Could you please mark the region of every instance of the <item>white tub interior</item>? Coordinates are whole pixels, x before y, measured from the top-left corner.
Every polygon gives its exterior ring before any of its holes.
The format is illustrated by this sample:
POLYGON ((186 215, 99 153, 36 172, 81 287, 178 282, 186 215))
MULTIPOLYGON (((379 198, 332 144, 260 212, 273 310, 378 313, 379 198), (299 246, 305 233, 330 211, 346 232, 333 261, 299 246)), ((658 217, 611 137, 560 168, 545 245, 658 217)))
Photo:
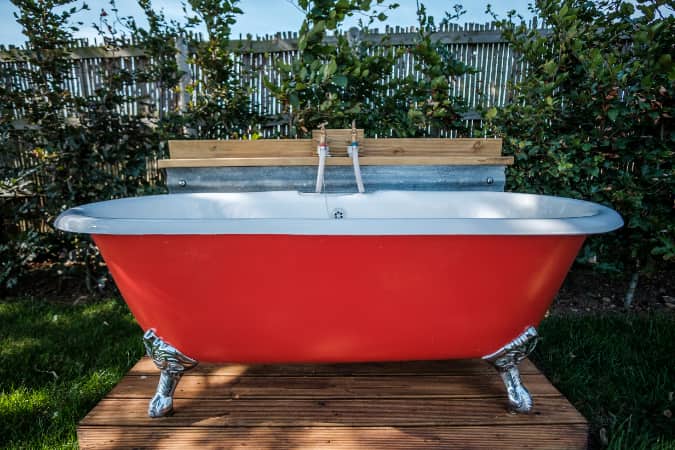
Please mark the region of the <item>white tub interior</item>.
POLYGON ((204 194, 174 194, 122 199, 84 205, 65 212, 56 221, 57 228, 67 231, 118 234, 192 234, 233 233, 248 234, 261 233, 284 234, 587 234, 608 231, 622 226, 621 218, 613 210, 594 203, 558 197, 496 192, 432 192, 384 191, 362 194, 306 194, 278 192, 204 194), (342 219, 336 221, 336 211, 342 219))

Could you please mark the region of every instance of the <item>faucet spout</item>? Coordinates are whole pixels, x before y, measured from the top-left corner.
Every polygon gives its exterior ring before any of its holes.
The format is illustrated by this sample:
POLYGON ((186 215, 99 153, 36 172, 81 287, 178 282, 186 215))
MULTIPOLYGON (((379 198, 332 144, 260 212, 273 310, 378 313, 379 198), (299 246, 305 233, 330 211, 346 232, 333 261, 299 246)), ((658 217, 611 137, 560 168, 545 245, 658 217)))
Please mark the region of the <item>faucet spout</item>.
POLYGON ((315 190, 316 193, 321 193, 324 185, 325 174, 326 158, 330 156, 329 149, 327 142, 327 135, 325 127, 325 124, 321 124, 320 128, 321 132, 317 149, 317 151, 319 158, 319 162, 315 190))
POLYGON ((352 161, 358 193, 364 193, 365 190, 362 178, 359 160, 359 148, 356 125, 354 120, 352 124, 351 143, 349 147, 347 148, 348 154, 352 159, 352 161))

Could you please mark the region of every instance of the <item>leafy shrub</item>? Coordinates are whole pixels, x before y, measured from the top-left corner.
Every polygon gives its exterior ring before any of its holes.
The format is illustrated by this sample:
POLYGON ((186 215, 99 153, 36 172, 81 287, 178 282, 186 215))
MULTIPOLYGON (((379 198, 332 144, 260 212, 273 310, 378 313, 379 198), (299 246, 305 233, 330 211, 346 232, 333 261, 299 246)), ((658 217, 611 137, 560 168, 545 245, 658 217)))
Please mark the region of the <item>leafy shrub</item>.
POLYGON ((238 6, 239 0, 214 1, 210 0, 189 0, 185 6, 185 23, 167 20, 163 12, 156 9, 150 0, 137 0, 148 22, 147 28, 138 25, 134 17, 123 17, 119 21, 149 57, 143 71, 146 76, 138 81, 152 80, 159 83, 160 88, 185 97, 186 101, 181 110, 159 112, 160 120, 157 124, 158 128, 165 137, 181 138, 185 136, 206 139, 217 139, 238 138, 255 132, 255 125, 261 122, 261 118, 254 112, 256 108, 250 102, 250 89, 245 86, 249 70, 239 62, 230 46, 231 27, 236 21, 236 16, 243 13, 238 6), (184 93, 180 91, 180 82, 183 77, 190 79, 189 68, 179 68, 176 59, 179 48, 184 54, 185 64, 198 66, 202 77, 189 82, 184 93), (197 34, 190 30, 202 24, 206 30, 206 38, 203 42, 197 34))
POLYGON ((192 39, 191 46, 196 49, 190 61, 200 67, 204 77, 199 81, 194 81, 187 92, 195 97, 183 114, 186 125, 192 130, 192 134, 204 138, 238 138, 251 132, 255 124, 260 122, 249 101, 249 89, 244 86, 243 80, 247 75, 240 64, 235 59, 233 53, 229 48, 231 27, 236 21, 236 15, 243 13, 237 6, 238 0, 213 1, 209 0, 188 0, 194 14, 189 19, 190 26, 203 22, 207 33, 206 43, 192 39))
POLYGON ((73 64, 68 52, 73 43, 73 21, 79 11, 75 8, 64 9, 72 0, 16 0, 17 20, 23 29, 30 52, 16 52, 17 64, 4 77, 0 90, 0 150, 5 162, 19 161, 27 153, 31 158, 21 167, 2 163, 0 175, 3 201, 1 205, 3 228, 0 234, 0 289, 14 287, 31 263, 46 261, 62 277, 73 277, 83 280, 88 289, 106 284, 107 273, 97 249, 88 237, 54 232, 51 225, 58 214, 69 207, 94 201, 145 194, 161 189, 158 173, 148 171, 148 163, 162 156, 164 140, 181 136, 187 131, 205 137, 236 137, 258 121, 248 103, 248 91, 242 87, 240 75, 228 49, 230 28, 238 11, 236 1, 214 2, 207 0, 189 0, 194 16, 188 18, 188 27, 205 22, 208 35, 207 43, 197 45, 196 38, 187 45, 195 49, 192 62, 200 66, 206 81, 191 86, 191 100, 181 112, 155 111, 151 102, 128 93, 133 82, 153 82, 165 93, 174 91, 183 74, 176 63, 176 39, 188 37, 185 26, 168 20, 153 7, 151 0, 138 0, 148 20, 147 28, 138 26, 132 17, 120 17, 114 0, 101 13, 96 29, 110 52, 130 44, 122 32, 129 32, 150 57, 145 64, 132 68, 122 67, 117 59, 103 57, 99 72, 100 80, 92 96, 77 96, 66 88, 73 64), (134 100, 146 106, 137 114, 128 114, 121 106, 134 100), (11 83, 16 79, 26 79, 26 88, 11 83))
POLYGON ((505 138, 505 152, 515 156, 516 163, 509 171, 507 182, 511 190, 568 196, 587 199, 612 206, 623 215, 626 225, 622 230, 592 241, 585 254, 587 258, 598 261, 606 268, 642 267, 649 268, 659 261, 675 259, 675 222, 673 218, 673 196, 675 189, 673 174, 673 157, 675 134, 672 125, 675 70, 672 60, 675 19, 672 15, 662 16, 657 2, 644 1, 637 4, 628 1, 536 0, 532 10, 544 20, 546 30, 531 30, 515 22, 513 14, 499 23, 504 36, 528 67, 521 80, 513 88, 513 96, 505 107, 488 111, 486 116, 495 130, 505 138))
MULTIPOLYGON (((392 129, 395 136, 408 137, 441 136, 449 137, 467 135, 468 130, 462 116, 468 110, 463 97, 451 95, 452 83, 459 77, 476 72, 475 70, 456 59, 447 46, 433 40, 432 34, 439 30, 434 17, 427 14, 425 4, 417 3, 418 33, 417 42, 413 47, 402 50, 414 56, 414 67, 417 75, 411 74, 406 77, 393 80, 388 87, 389 94, 383 100, 383 111, 388 111, 379 118, 384 125, 392 129)), ((447 13, 438 25, 444 25, 459 18, 464 12, 459 5, 455 5, 453 14, 447 13)))
MULTIPOLYGON (((276 67, 281 81, 268 79, 265 86, 284 104, 292 135, 303 134, 323 123, 336 128, 349 127, 353 120, 370 135, 405 137, 409 136, 448 135, 454 130, 466 133, 461 115, 466 109, 462 99, 449 94, 452 80, 472 70, 457 60, 444 46, 432 40, 432 35, 437 29, 434 18, 428 15, 423 4, 418 4, 418 18, 419 32, 416 45, 410 48, 390 46, 385 36, 379 43, 371 39, 369 26, 378 21, 386 20, 386 13, 372 8, 371 0, 334 0, 306 1, 297 2, 306 15, 299 34, 298 43, 299 57, 290 63, 277 60, 276 67), (412 53, 415 57, 415 69, 420 76, 410 75, 404 78, 390 76, 392 68, 404 53, 412 53), (336 31, 345 18, 360 12, 368 18, 365 24, 361 19, 359 29, 340 34, 336 31), (335 44, 328 44, 325 39, 330 31, 334 32, 335 44)), ((458 15, 445 17, 444 21, 455 19, 458 15)), ((377 6, 383 7, 384 0, 377 0, 377 6)), ((395 3, 385 7, 396 8, 395 3)))
MULTIPOLYGON (((386 93, 387 85, 383 82, 396 57, 391 49, 380 55, 368 53, 376 45, 368 40, 359 40, 360 36, 334 33, 336 41, 334 45, 324 42, 329 32, 335 32, 346 17, 362 12, 369 13, 371 0, 350 0, 346 1, 324 0, 309 1, 301 0, 298 5, 306 15, 299 32, 298 43, 299 56, 289 64, 277 59, 275 66, 281 81, 267 79, 265 85, 284 106, 289 125, 289 135, 303 135, 325 121, 330 127, 347 127, 353 120, 373 133, 378 131, 377 121, 381 115, 378 111, 381 100, 386 93)), ((368 16, 368 25, 378 19, 386 19, 386 14, 375 12, 368 16)), ((362 26, 361 32, 368 33, 367 29, 362 26)), ((377 0, 377 6, 384 1, 377 0)))
POLYGON ((21 152, 31 155, 23 168, 3 165, 1 176, 7 192, 22 190, 25 196, 3 203, 3 220, 14 225, 3 230, 0 246, 3 258, 0 274, 0 284, 7 288, 15 285, 28 261, 50 260, 59 273, 82 272, 87 288, 104 282, 106 271, 95 247, 88 238, 71 234, 55 233, 51 225, 58 214, 66 208, 87 202, 142 194, 154 189, 158 180, 151 179, 146 171, 147 161, 158 157, 160 136, 142 116, 126 115, 119 106, 127 99, 120 94, 132 79, 134 74, 115 65, 114 60, 108 60, 99 71, 104 82, 89 97, 77 97, 65 87, 72 67, 69 51, 74 27, 67 25, 78 9, 73 8, 57 13, 56 8, 69 2, 61 0, 48 0, 39 3, 29 0, 15 0, 19 13, 17 19, 24 29, 31 51, 17 56, 24 61, 16 66, 14 76, 28 80, 27 87, 13 86, 0 92, 0 103, 6 106, 0 124, 3 128, 0 148, 7 161, 21 152), (22 111, 23 129, 16 129, 13 111, 22 111), (64 119, 64 110, 71 111, 71 119, 64 119))

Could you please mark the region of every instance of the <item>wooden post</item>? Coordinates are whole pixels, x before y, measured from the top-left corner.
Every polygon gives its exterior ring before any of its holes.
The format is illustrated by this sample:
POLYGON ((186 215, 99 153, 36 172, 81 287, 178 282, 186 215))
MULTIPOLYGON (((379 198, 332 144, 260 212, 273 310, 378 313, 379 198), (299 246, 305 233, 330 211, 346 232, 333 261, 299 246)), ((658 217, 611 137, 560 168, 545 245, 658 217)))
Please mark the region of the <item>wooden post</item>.
MULTIPOLYGON (((177 108, 178 112, 182 115, 187 111, 190 101, 191 95, 187 90, 188 85, 192 84, 192 74, 190 66, 188 63, 188 51, 189 51, 187 43, 183 36, 178 36, 176 39, 176 61, 178 70, 181 72, 178 89, 177 108)), ((190 127, 184 127, 183 131, 184 135, 191 137, 197 136, 196 130, 190 127)))
POLYGON ((178 109, 181 113, 187 110, 190 99, 190 95, 187 91, 187 87, 191 82, 191 72, 190 67, 187 61, 188 49, 187 43, 182 35, 176 38, 176 61, 178 70, 181 72, 181 77, 179 81, 179 93, 177 105, 178 109))

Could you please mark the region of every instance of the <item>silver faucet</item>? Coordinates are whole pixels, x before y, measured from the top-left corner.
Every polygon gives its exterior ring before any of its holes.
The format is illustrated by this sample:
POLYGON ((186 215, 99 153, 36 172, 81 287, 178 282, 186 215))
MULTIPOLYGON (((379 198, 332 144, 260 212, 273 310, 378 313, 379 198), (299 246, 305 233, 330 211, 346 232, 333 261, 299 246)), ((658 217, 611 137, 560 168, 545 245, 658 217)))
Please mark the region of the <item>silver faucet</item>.
POLYGON ((348 154, 352 159, 354 171, 357 187, 359 193, 364 193, 365 191, 362 179, 359 161, 359 148, 357 135, 357 131, 355 121, 352 122, 351 144, 347 147, 348 154))
MULTIPOLYGON (((321 133, 319 137, 317 151, 319 158, 318 169, 315 190, 316 193, 321 193, 324 187, 326 159, 331 156, 326 134, 325 123, 320 125, 320 129, 321 133)), ((348 154, 352 161, 357 187, 359 193, 364 193, 365 189, 363 184, 359 161, 359 146, 356 125, 354 120, 352 124, 351 142, 347 149, 348 154)))
POLYGON ((326 160, 327 157, 330 156, 329 148, 327 144, 327 135, 325 127, 325 123, 320 125, 321 134, 319 139, 319 143, 317 148, 317 152, 319 157, 319 162, 316 182, 315 191, 316 193, 320 193, 322 191, 324 184, 324 180, 326 160))

